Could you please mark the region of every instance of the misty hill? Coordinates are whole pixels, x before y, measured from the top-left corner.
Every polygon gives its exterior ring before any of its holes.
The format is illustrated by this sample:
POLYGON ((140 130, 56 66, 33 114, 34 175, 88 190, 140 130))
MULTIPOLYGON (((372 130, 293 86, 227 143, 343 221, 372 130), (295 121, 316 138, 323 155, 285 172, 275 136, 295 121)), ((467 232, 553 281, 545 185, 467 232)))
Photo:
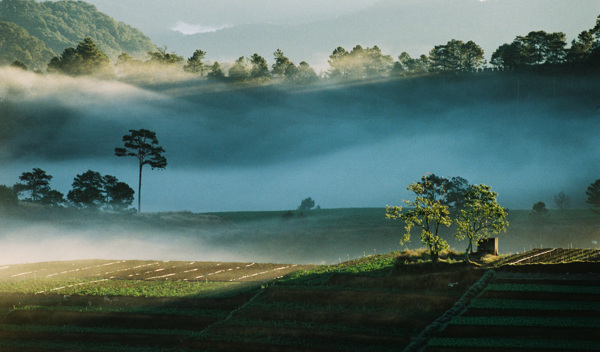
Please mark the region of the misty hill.
POLYGON ((111 57, 115 57, 122 52, 127 52, 134 55, 147 52, 156 48, 151 39, 139 30, 121 22, 117 22, 109 16, 98 11, 95 6, 81 1, 36 2, 35 0, 1 0, 0 5, 0 21, 12 22, 28 31, 30 35, 40 39, 55 55, 59 54, 68 47, 75 47, 84 37, 91 37, 101 50, 111 57))
POLYGON ((13 23, 0 21, 0 65, 7 65, 17 60, 32 69, 44 69, 48 62, 54 55, 53 51, 47 48, 43 41, 29 34, 27 30, 13 23))
POLYGON ((187 57, 197 49, 206 50, 208 58, 220 61, 258 53, 269 59, 276 49, 280 47, 295 63, 305 59, 312 66, 324 64, 329 54, 340 45, 347 49, 357 44, 368 46, 378 45, 386 53, 395 57, 403 51, 416 55, 425 54, 435 45, 446 42, 452 38, 476 41, 484 50, 488 59, 496 47, 532 30, 563 31, 571 41, 585 27, 581 24, 594 23, 595 12, 583 13, 580 7, 575 8, 567 2, 558 0, 533 0, 525 2, 520 0, 486 1, 469 0, 454 2, 444 0, 412 1, 384 0, 350 11, 341 6, 337 12, 331 11, 326 15, 316 13, 309 16, 303 10, 294 18, 284 12, 285 6, 265 1, 266 10, 257 15, 251 8, 256 6, 229 1, 213 5, 221 11, 212 8, 205 11, 206 3, 198 1, 173 4, 159 1, 133 0, 118 3, 105 0, 89 0, 107 13, 136 26, 152 37, 157 44, 168 44, 169 48, 187 57), (185 35, 171 28, 179 21, 200 26, 213 26, 195 34, 185 35), (568 13, 579 26, 556 20, 556 15, 568 13))

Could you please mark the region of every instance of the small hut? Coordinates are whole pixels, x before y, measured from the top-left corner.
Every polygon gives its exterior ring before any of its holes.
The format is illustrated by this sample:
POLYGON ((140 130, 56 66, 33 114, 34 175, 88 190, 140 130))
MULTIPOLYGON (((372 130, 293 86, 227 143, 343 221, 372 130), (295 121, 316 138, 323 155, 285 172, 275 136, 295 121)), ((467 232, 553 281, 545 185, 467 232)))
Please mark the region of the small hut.
POLYGON ((483 239, 479 240, 478 243, 477 252, 479 253, 490 254, 497 256, 498 254, 498 238, 496 237, 490 237, 492 238, 483 239))

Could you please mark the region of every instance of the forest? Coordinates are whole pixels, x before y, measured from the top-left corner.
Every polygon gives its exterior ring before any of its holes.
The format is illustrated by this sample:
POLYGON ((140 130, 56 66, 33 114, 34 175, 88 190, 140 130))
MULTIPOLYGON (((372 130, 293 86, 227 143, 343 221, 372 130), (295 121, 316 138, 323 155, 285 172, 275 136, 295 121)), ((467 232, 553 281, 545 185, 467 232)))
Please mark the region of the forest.
POLYGON ((350 49, 340 47, 334 48, 329 56, 329 69, 324 72, 316 72, 306 60, 295 64, 279 48, 273 53, 272 64, 263 56, 257 53, 247 56, 241 56, 233 62, 221 62, 209 60, 210 54, 199 48, 187 59, 174 52, 169 52, 167 46, 157 47, 143 33, 100 12, 92 5, 74 1, 40 2, 33 0, 3 0, 0 5, 0 63, 41 72, 58 73, 74 76, 93 75, 108 78, 136 79, 157 69, 227 82, 263 84, 271 82, 287 82, 297 84, 311 84, 321 79, 336 80, 354 80, 409 77, 447 73, 538 69, 557 71, 597 68, 600 61, 600 18, 569 43, 564 32, 533 31, 515 37, 511 43, 500 44, 487 61, 483 48, 471 40, 452 39, 445 44, 436 45, 426 54, 414 58, 404 51, 396 58, 384 53, 378 46, 366 47, 357 45, 350 49))

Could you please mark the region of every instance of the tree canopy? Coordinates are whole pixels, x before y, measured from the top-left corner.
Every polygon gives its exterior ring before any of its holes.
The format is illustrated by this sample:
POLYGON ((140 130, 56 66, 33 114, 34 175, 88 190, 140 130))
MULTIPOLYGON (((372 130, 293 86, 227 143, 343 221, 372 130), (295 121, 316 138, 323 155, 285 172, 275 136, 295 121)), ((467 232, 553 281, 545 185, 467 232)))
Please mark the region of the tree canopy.
POLYGON ((508 213, 497 202, 497 193, 492 191, 490 186, 481 184, 471 186, 465 196, 464 204, 455 221, 457 227, 456 238, 460 240, 467 239, 468 243, 466 251, 467 258, 470 253, 473 253, 473 243, 479 240, 488 238, 492 235, 505 231, 508 224, 506 220, 508 213))
POLYGON ((113 58, 124 52, 139 54, 154 50, 155 46, 149 38, 139 30, 115 20, 109 16, 99 12, 95 6, 82 1, 48 1, 38 2, 34 0, 1 0, 0 5, 0 21, 12 22, 28 31, 30 35, 40 39, 50 49, 55 53, 59 53, 70 47, 74 46, 85 37, 90 37, 96 42, 101 50, 113 58))
POLYGON ((40 70, 45 68, 49 60, 55 55, 53 51, 47 48, 43 41, 31 35, 23 28, 14 23, 0 21, 0 65, 5 65, 12 64, 16 62, 20 62, 27 67, 40 70))
POLYGON ((414 201, 404 201, 409 208, 404 212, 400 206, 386 206, 386 218, 394 220, 402 220, 405 224, 403 236, 400 241, 401 244, 410 241, 412 229, 416 227, 421 229, 420 234, 420 239, 423 245, 427 247, 430 253, 432 261, 434 265, 438 262, 439 254, 450 246, 440 235, 440 227, 449 227, 452 223, 448 206, 442 204, 441 199, 432 199, 428 190, 434 189, 434 187, 425 175, 420 182, 415 182, 409 185, 407 189, 415 194, 414 201))
POLYGON ((41 200, 51 189, 49 185, 51 180, 53 177, 40 168, 35 168, 30 172, 25 172, 20 175, 19 178, 21 182, 15 184, 13 187, 17 194, 25 197, 25 200, 33 202, 40 202, 41 200))
POLYGON ((111 175, 102 176, 99 172, 89 170, 81 174, 79 174, 75 177, 72 185, 73 189, 68 192, 67 198, 72 205, 79 208, 101 209, 115 211, 125 211, 130 207, 134 199, 134 190, 123 182, 119 182, 117 178, 111 175))
POLYGON ((129 134, 123 136, 124 147, 119 147, 115 148, 115 155, 119 157, 123 157, 127 156, 134 157, 138 160, 139 172, 138 197, 138 212, 141 212, 141 198, 142 170, 144 165, 149 165, 153 169, 164 169, 167 164, 167 160, 163 155, 165 150, 160 146, 155 132, 145 129, 138 130, 129 130, 129 134))
POLYGON ((90 37, 86 38, 75 48, 70 47, 65 50, 60 57, 54 57, 48 65, 48 72, 61 73, 74 76, 87 75, 109 75, 114 73, 108 57, 101 51, 90 37))

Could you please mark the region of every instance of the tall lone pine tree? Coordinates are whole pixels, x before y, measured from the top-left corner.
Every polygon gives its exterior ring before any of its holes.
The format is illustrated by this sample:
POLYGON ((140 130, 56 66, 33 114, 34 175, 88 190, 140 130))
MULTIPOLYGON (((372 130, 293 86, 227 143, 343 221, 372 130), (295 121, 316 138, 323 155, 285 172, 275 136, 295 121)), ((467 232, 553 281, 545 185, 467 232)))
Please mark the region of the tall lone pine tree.
POLYGON ((138 212, 141 212, 141 198, 142 170, 144 165, 148 164, 154 169, 164 169, 167 164, 167 160, 162 154, 166 151, 160 146, 156 136, 156 133, 145 129, 141 129, 139 130, 129 130, 129 134, 123 136, 124 148, 115 148, 115 155, 119 157, 128 156, 137 157, 139 164, 138 204, 138 212))

